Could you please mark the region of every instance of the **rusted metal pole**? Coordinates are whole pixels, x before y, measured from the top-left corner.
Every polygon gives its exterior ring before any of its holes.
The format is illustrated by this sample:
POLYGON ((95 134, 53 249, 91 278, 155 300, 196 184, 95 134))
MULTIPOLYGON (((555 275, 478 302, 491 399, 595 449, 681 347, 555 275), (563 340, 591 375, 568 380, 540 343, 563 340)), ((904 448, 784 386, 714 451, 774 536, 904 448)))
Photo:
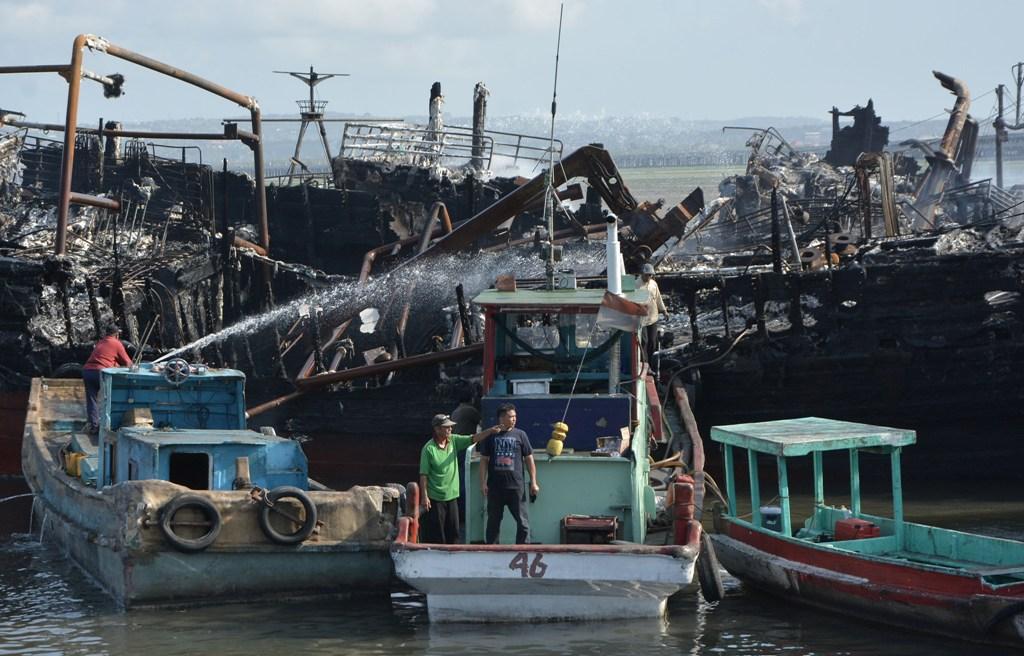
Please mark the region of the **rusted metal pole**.
POLYGON ((88 35, 78 35, 73 42, 71 61, 66 71, 68 86, 68 96, 66 112, 64 143, 62 157, 60 190, 58 204, 58 212, 54 251, 57 256, 65 254, 68 216, 71 199, 72 176, 74 159, 74 147, 76 138, 77 116, 82 70, 83 50, 88 40, 88 35))
POLYGON ((121 206, 119 200, 90 195, 76 192, 70 192, 69 197, 70 202, 81 205, 91 206, 106 209, 113 211, 119 211, 121 206))
POLYGON ((251 417, 281 406, 308 392, 340 382, 381 375, 401 370, 453 360, 463 359, 476 356, 483 351, 483 343, 477 343, 472 345, 454 349, 411 356, 386 362, 351 368, 340 371, 322 374, 295 380, 298 390, 247 410, 247 416, 251 417))
POLYGON ((267 255, 266 250, 260 246, 235 235, 232 242, 234 247, 238 248, 251 250, 261 256, 266 257, 267 255))
POLYGON ((475 356, 483 351, 483 344, 479 343, 455 349, 414 355, 405 358, 332 372, 297 380, 296 383, 301 391, 310 391, 336 383, 367 377, 371 377, 420 366, 461 359, 475 356))
POLYGON ((261 116, 260 109, 253 98, 251 111, 252 121, 252 129, 256 139, 252 145, 254 157, 254 168, 256 180, 256 192, 257 213, 260 224, 260 231, 261 245, 269 255, 270 251, 270 241, 265 188, 265 177, 263 151, 261 116))
POLYGON ((0 67, 0 74, 40 73, 53 73, 66 74, 70 69, 69 64, 58 64, 56 65, 39 65, 17 66, 4 66, 0 67))

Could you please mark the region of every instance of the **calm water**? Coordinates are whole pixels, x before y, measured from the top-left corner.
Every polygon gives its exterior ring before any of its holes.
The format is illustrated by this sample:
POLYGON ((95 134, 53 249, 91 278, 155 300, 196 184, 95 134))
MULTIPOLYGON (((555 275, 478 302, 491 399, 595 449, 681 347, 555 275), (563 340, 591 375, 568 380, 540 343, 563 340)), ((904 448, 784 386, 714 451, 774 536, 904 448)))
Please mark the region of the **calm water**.
MULTIPOLYGON (((28 498, 0 504, 0 654, 134 654, 144 650, 147 656, 182 654, 475 654, 499 652, 518 654, 722 654, 751 655, 794 654, 909 655, 998 654, 1002 651, 845 620, 842 616, 801 608, 743 589, 737 581, 726 576, 727 597, 721 602, 711 605, 694 596, 674 603, 666 621, 640 621, 519 626, 489 625, 429 625, 422 598, 401 594, 374 602, 247 603, 192 609, 121 611, 52 545, 24 533, 28 523, 28 498)), ((982 499, 1000 491, 997 485, 965 497, 933 496, 910 501, 908 513, 947 523, 1024 540, 1024 500, 995 505, 982 499)), ((0 498, 22 491, 21 483, 0 483, 0 498)))

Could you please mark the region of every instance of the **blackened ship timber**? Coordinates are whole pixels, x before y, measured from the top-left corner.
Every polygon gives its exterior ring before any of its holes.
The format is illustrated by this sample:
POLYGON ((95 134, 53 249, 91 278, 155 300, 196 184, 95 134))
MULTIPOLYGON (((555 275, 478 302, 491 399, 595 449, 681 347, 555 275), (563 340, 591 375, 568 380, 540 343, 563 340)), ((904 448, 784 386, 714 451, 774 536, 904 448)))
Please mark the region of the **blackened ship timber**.
POLYGON ((856 263, 817 271, 776 274, 769 271, 703 274, 664 274, 658 279, 662 289, 680 301, 695 333, 687 365, 699 364, 697 407, 701 427, 815 415, 854 421, 913 426, 925 443, 915 466, 922 472, 949 462, 948 453, 957 453, 961 466, 969 459, 983 471, 1019 477, 1020 429, 1024 415, 1024 244, 1005 244, 998 250, 935 254, 933 237, 885 242, 856 263), (731 327, 701 331, 696 318, 727 306, 734 311, 731 327), (748 319, 736 316, 739 308, 749 304, 753 313, 748 319))

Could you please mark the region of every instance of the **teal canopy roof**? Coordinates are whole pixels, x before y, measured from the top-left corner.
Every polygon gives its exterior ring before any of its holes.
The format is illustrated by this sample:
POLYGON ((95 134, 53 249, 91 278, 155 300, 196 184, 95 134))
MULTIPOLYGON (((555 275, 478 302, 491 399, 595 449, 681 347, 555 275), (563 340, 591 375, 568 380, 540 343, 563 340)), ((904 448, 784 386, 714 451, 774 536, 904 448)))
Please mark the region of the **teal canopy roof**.
POLYGON ((876 447, 899 447, 913 444, 916 440, 916 433, 911 430, 893 428, 813 417, 711 427, 711 438, 715 441, 768 454, 786 456, 801 456, 812 452, 869 448, 876 447))

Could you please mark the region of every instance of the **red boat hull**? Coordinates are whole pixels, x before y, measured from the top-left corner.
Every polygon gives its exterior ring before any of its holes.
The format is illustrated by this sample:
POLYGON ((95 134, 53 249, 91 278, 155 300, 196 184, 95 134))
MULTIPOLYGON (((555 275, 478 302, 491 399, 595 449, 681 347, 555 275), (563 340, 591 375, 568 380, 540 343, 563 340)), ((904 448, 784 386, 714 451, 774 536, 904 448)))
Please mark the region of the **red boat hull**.
POLYGON ((721 533, 711 535, 720 563, 731 573, 745 583, 791 600, 821 608, 855 615, 868 620, 970 640, 1024 647, 1024 583, 997 587, 986 584, 977 572, 955 570, 903 562, 885 561, 860 554, 835 550, 759 532, 723 518, 721 533))

